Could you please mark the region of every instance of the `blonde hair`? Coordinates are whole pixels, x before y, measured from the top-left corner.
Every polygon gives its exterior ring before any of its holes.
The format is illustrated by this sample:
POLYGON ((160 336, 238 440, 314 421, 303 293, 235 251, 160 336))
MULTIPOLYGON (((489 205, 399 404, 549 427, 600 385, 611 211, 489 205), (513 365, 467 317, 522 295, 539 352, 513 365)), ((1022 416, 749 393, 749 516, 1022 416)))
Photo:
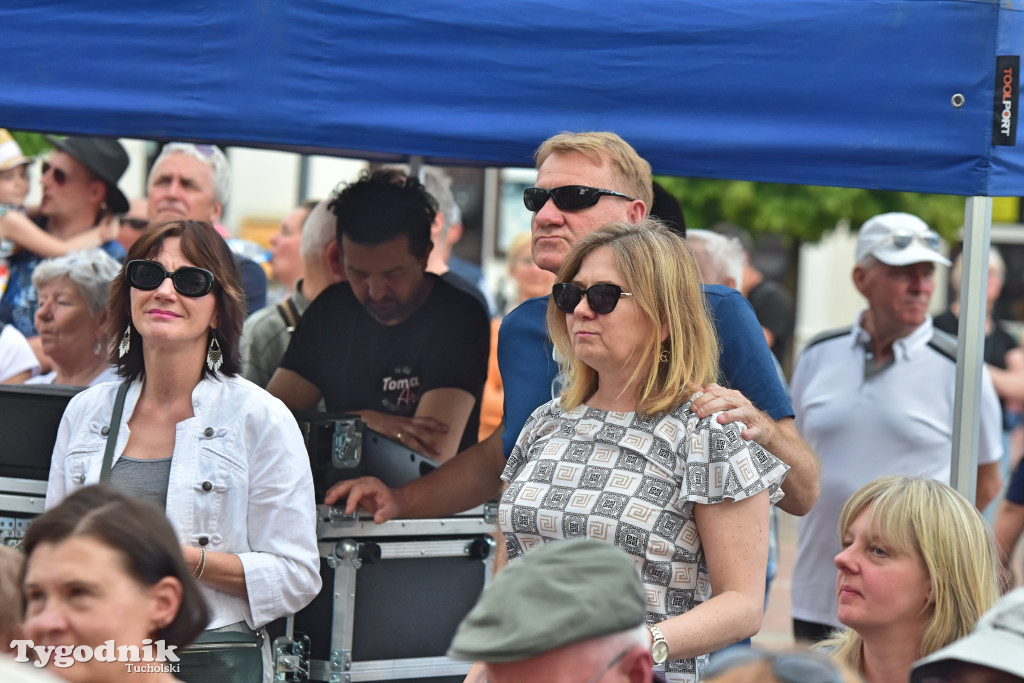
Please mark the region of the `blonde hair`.
POLYGON ((535 152, 534 157, 538 169, 552 153, 579 152, 600 166, 610 159, 614 170, 624 184, 622 188, 601 188, 616 191, 623 191, 635 198, 642 200, 648 214, 653 204, 653 178, 650 164, 640 156, 632 146, 615 133, 609 132, 583 132, 575 133, 566 131, 545 140, 535 152))
MULTIPOLYGON (((919 555, 929 576, 934 604, 933 612, 921 636, 919 659, 970 633, 980 616, 994 604, 999 595, 998 565, 993 537, 984 519, 973 505, 953 489, 935 479, 902 475, 890 475, 866 484, 847 501, 842 510, 839 523, 840 540, 846 536, 850 526, 860 513, 870 506, 869 517, 870 526, 900 553, 919 555)), ((832 657, 860 671, 863 664, 863 640, 854 629, 845 629, 820 645, 833 648, 832 657)))
MULTIPOLYGON (((651 324, 648 338, 639 342, 629 361, 634 367, 629 384, 639 386, 638 411, 650 415, 666 412, 689 399, 690 394, 717 378, 718 344, 714 329, 706 311, 699 270, 689 249, 683 240, 656 219, 645 219, 635 225, 622 222, 609 223, 581 239, 568 254, 557 276, 557 282, 570 282, 577 274, 585 257, 597 248, 606 247, 612 251, 625 291, 632 292, 632 301, 651 324), (663 327, 669 331, 664 343, 660 338, 663 327), (667 362, 659 362, 663 352, 667 353, 667 362)), ((598 388, 598 374, 575 356, 564 313, 558 310, 552 297, 548 304, 547 323, 566 381, 562 396, 563 408, 571 410, 590 398, 598 388)))
POLYGON ((528 231, 517 233, 510 241, 506 253, 509 258, 509 265, 511 269, 512 260, 520 250, 526 249, 528 253, 531 253, 532 260, 532 234, 528 231))

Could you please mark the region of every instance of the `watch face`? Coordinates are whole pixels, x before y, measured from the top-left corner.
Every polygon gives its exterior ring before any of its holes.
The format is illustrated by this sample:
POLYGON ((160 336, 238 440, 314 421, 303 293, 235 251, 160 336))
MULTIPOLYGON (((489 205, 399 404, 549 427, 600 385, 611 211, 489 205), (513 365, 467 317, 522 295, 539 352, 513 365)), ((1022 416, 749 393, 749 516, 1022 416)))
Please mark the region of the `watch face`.
POLYGON ((655 664, 661 664, 667 660, 669 649, 667 642, 663 641, 657 641, 652 646, 652 657, 655 664))

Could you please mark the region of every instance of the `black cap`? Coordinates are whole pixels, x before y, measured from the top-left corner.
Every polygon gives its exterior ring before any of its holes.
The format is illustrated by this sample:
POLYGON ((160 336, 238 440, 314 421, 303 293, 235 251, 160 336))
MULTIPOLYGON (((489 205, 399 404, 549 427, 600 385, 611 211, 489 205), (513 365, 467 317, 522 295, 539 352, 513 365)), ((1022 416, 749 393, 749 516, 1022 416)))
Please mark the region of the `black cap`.
POLYGON ((129 158, 123 146, 116 139, 93 137, 74 137, 58 138, 50 136, 44 137, 58 149, 68 154, 96 175, 107 186, 107 198, 106 202, 108 209, 116 213, 126 213, 129 209, 129 201, 116 185, 128 166, 129 158))

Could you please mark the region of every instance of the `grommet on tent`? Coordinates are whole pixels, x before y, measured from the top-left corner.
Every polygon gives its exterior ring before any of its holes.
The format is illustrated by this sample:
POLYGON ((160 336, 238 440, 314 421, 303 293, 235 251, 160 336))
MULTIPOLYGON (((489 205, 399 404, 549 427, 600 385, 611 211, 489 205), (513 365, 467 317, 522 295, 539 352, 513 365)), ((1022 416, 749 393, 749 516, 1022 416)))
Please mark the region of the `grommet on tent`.
POLYGON ((952 105, 956 108, 962 108, 965 103, 965 97, 961 93, 957 93, 952 96, 951 101, 952 105))

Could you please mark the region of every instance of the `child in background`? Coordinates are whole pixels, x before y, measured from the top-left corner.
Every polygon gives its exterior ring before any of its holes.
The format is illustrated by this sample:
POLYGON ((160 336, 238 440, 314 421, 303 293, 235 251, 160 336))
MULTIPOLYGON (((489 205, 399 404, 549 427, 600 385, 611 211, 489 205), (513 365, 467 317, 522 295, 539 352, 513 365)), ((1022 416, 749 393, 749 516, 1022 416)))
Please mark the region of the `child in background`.
POLYGON ((40 228, 27 216, 24 206, 25 199, 29 191, 28 170, 32 160, 24 156, 18 144, 7 130, 0 128, 0 296, 6 288, 8 273, 5 259, 19 249, 23 248, 47 258, 64 255, 71 251, 97 247, 108 241, 116 239, 119 231, 119 223, 116 216, 107 217, 98 226, 67 240, 58 239, 40 228))

